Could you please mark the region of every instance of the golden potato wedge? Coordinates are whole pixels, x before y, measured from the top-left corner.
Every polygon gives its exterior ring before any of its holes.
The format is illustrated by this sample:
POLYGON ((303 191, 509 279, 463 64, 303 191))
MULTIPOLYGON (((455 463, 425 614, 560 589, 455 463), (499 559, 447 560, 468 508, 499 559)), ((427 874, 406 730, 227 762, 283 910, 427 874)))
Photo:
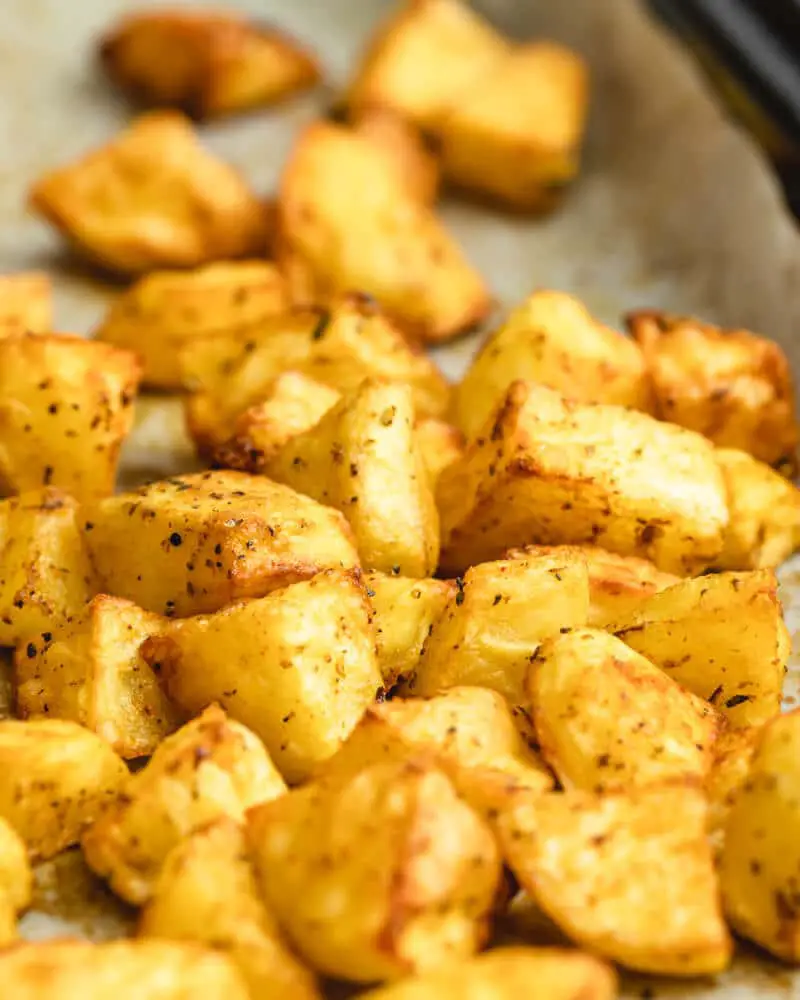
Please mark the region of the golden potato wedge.
POLYGON ((353 288, 373 296, 406 333, 424 341, 441 342, 473 327, 485 317, 492 304, 483 280, 432 210, 412 196, 383 151, 368 138, 349 129, 326 122, 316 122, 302 132, 286 165, 279 185, 275 257, 279 267, 285 272, 294 301, 308 304, 327 303, 353 288))
POLYGON ((781 693, 792 641, 783 620, 775 574, 767 569, 746 573, 722 573, 680 582, 643 601, 630 615, 608 626, 625 643, 668 673, 677 683, 713 704, 735 728, 763 723, 780 711, 781 693))
POLYGON ((94 820, 107 802, 112 801, 128 780, 128 772, 123 762, 102 739, 74 722, 51 719, 25 721, 2 719, 0 723, 0 817, 8 821, 25 842, 32 860, 46 859, 78 841, 85 826, 94 820))
POLYGON ((444 470, 463 454, 465 443, 462 433, 451 424, 434 418, 424 418, 417 421, 415 428, 415 436, 431 480, 435 484, 439 476, 444 470))
POLYGON ((613 1000, 616 996, 616 978, 612 968, 593 956, 566 949, 507 947, 488 952, 473 958, 452 963, 423 975, 417 976, 362 994, 363 1000, 517 1000, 525 995, 539 1000, 613 1000))
POLYGON ((715 562, 715 568, 726 570, 743 570, 778 566, 800 546, 800 491, 790 480, 742 450, 718 448, 715 456, 725 480, 730 518, 724 536, 723 549, 715 562))
POLYGON ((515 210, 541 212, 553 208, 579 171, 581 147, 587 118, 589 81, 586 63, 576 52, 551 42, 537 42, 519 46, 468 87, 443 117, 437 128, 443 173, 452 184, 515 210))
POLYGON ((424 644, 434 623, 442 613, 448 601, 455 593, 454 582, 431 579, 415 579, 373 572, 365 575, 364 579, 373 610, 372 622, 376 637, 376 652, 385 690, 390 690, 401 680, 411 675, 417 666, 424 644))
POLYGON ((176 391, 182 388, 180 349, 192 350, 197 341, 227 331, 258 324, 265 319, 288 311, 290 303, 285 281, 274 265, 264 261, 218 261, 189 271, 155 271, 141 278, 115 299, 96 333, 98 340, 138 352, 144 367, 143 381, 148 387, 176 391))
POLYGON ((107 145, 85 155, 76 162, 45 174, 34 183, 29 192, 29 206, 57 229, 80 252, 102 267, 122 274, 135 275, 159 268, 194 267, 215 260, 263 254, 267 245, 266 217, 259 200, 234 168, 206 152, 198 142, 189 121, 180 113, 163 111, 143 114, 107 145))
POLYGON ((452 413, 454 421, 470 439, 476 436, 515 380, 520 378, 550 386, 569 398, 584 402, 614 404, 644 410, 649 408, 650 387, 641 350, 631 339, 595 320, 578 299, 559 291, 539 290, 528 297, 485 342, 453 395, 452 413))
POLYGON ((170 9, 129 14, 100 42, 99 51, 101 63, 112 80, 145 105, 178 107, 198 119, 215 117, 272 104, 317 82, 321 74, 317 60, 290 37, 275 28, 232 12, 170 9))
POLYGON ((181 362, 185 385, 199 391, 186 402, 189 428, 201 451, 226 441, 234 431, 237 418, 247 409, 266 400, 276 378, 282 373, 293 369, 341 391, 355 390, 366 378, 373 377, 410 384, 418 416, 441 416, 447 408, 450 388, 431 358, 408 344, 394 326, 374 305, 362 296, 348 295, 336 302, 330 311, 304 310, 263 322, 258 328, 251 327, 205 340, 182 353, 181 362))
POLYGON ((30 638, 17 648, 15 662, 16 703, 18 715, 23 718, 48 717, 72 720, 95 732, 110 744, 121 757, 130 758, 152 754, 161 741, 180 725, 179 716, 165 696, 152 670, 140 655, 139 648, 148 637, 159 632, 165 624, 164 620, 126 600, 99 594, 78 614, 67 619, 50 632, 30 638))
POLYGON ((503 558, 535 558, 545 556, 568 559, 577 557, 585 559, 588 572, 590 605, 587 625, 593 628, 603 628, 609 623, 629 613, 644 599, 678 582, 680 578, 671 574, 660 571, 648 560, 632 556, 623 556, 592 545, 570 546, 545 546, 532 545, 517 549, 510 549, 503 558))
POLYGON ((0 952, 0 977, 9 996, 17 1000, 180 1000, 249 1000, 246 985, 235 965, 227 957, 192 944, 150 940, 114 940, 96 944, 76 939, 53 939, 42 942, 26 943, 0 952))
POLYGON ((450 599, 444 612, 434 623, 416 669, 404 687, 406 693, 427 697, 457 685, 488 687, 503 695, 524 722, 527 715, 525 680, 530 659, 542 641, 563 629, 585 625, 588 612, 588 584, 585 562, 575 557, 546 557, 497 561, 471 567, 462 579, 456 581, 457 591, 450 599))
POLYGON ((702 433, 722 447, 742 449, 759 459, 792 475, 797 468, 798 427, 795 412, 794 390, 789 362, 778 343, 740 329, 725 329, 690 318, 679 317, 652 311, 633 312, 626 318, 630 330, 643 351, 654 389, 656 414, 661 418, 702 433))
POLYGON ((455 104, 469 86, 494 71, 496 64, 510 50, 510 45, 461 0, 407 0, 383 24, 369 43, 359 70, 348 88, 347 101, 353 110, 372 107, 391 108, 403 117, 424 127, 434 126, 445 112, 455 104))
POLYGON ((521 800, 499 820, 501 848, 516 878, 544 912, 574 941, 599 955, 636 970, 684 977, 721 972, 730 962, 732 947, 722 916, 711 850, 706 834, 706 805, 701 786, 688 781, 658 784, 600 796, 581 791, 545 794, 527 802, 521 800))
POLYGON ((227 718, 220 706, 212 706, 162 742, 143 769, 128 777, 122 790, 83 835, 81 843, 87 864, 100 876, 107 879, 113 891, 130 903, 141 905, 151 897, 166 858, 174 846, 200 827, 225 815, 242 823, 247 808, 284 794, 287 788, 259 739, 245 727, 227 718))
POLYGON ((375 106, 357 109, 353 114, 351 123, 356 132, 370 139, 385 156, 412 198, 424 204, 434 204, 438 192, 440 171, 438 160, 426 143, 418 129, 407 120, 388 108, 375 106))
POLYGON ((342 515, 278 483, 239 472, 226 471, 193 474, 153 483, 130 493, 117 495, 86 508, 86 535, 95 566, 106 591, 134 601, 144 609, 172 617, 215 611, 232 601, 260 595, 310 577, 323 568, 351 568, 359 564, 349 527, 342 515))
POLYGON ((700 435, 622 407, 573 403, 547 387, 517 380, 461 458, 445 469, 436 488, 442 527, 441 568, 446 572, 458 572, 473 564, 497 557, 509 547, 527 544, 596 544, 618 554, 649 558, 661 570, 686 575, 706 568, 718 556, 728 515, 724 484, 710 443, 700 435))
POLYGON ((174 847, 166 859, 152 896, 142 912, 138 927, 138 936, 196 942, 222 951, 236 963, 249 987, 251 998, 268 997, 289 1000, 316 1000, 319 996, 313 976, 290 951, 273 917, 261 899, 249 856, 244 830, 238 823, 226 817, 196 831, 174 847))
POLYGON ((760 738, 761 727, 752 727, 733 729, 724 727, 715 741, 712 767, 706 779, 706 788, 709 810, 709 828, 710 838, 716 853, 720 853, 724 842, 725 830, 731 809, 748 776, 752 759, 760 738))
POLYGON ((0 338, 14 331, 26 331, 36 333, 46 333, 53 329, 52 283, 49 275, 43 272, 30 271, 0 275, 0 338))
POLYGON ((142 650, 145 659, 155 668, 172 700, 188 713, 196 712, 216 700, 236 719, 248 726, 262 739, 283 775, 292 783, 305 779, 316 764, 332 755, 349 734, 382 686, 369 619, 370 606, 357 572, 328 571, 259 600, 236 603, 211 616, 192 618, 173 623, 166 632, 147 641, 142 650))
POLYGON ((79 524, 79 507, 72 498, 53 488, 45 488, 0 501, 0 645, 14 646, 25 637, 48 633, 58 621, 79 612, 97 589, 93 570, 79 524))
POLYGON ((673 778, 690 777, 703 780, 710 769, 719 720, 714 708, 682 688, 651 663, 615 637, 593 629, 576 629, 543 642, 534 657, 526 683, 538 745, 544 758, 564 787, 599 792, 622 790, 673 778))
POLYGON ((759 736, 747 776, 735 793, 724 830, 724 843, 720 863, 720 876, 726 915, 735 930, 786 961, 800 963, 800 896, 797 847, 800 829, 800 713, 796 710, 769 722, 759 736))
POLYGON ((264 466, 267 476, 342 512, 350 524, 361 561, 366 568, 414 577, 428 577, 437 567, 439 551, 439 522, 431 481, 415 436, 413 395, 410 386, 371 378, 327 412, 314 427, 291 438, 264 466))
POLYGON ((0 947, 5 947, 17 940, 17 915, 31 903, 33 887, 33 875, 29 860, 26 844, 12 826, 4 819, 0 818, 0 947))
POLYGON ((109 494, 114 488, 120 446, 132 427, 133 405, 142 370, 134 353, 72 336, 14 333, 0 340, 0 494, 16 493, 51 485, 69 492, 79 501, 109 494))
POLYGON ((412 763, 384 763, 368 768, 345 782, 316 782, 292 792, 281 801, 261 806, 248 814, 248 832, 262 893, 300 956, 324 974, 360 983, 394 979, 472 955, 486 940, 490 913, 500 884, 501 869, 498 848, 489 827, 459 798, 442 771, 412 763))

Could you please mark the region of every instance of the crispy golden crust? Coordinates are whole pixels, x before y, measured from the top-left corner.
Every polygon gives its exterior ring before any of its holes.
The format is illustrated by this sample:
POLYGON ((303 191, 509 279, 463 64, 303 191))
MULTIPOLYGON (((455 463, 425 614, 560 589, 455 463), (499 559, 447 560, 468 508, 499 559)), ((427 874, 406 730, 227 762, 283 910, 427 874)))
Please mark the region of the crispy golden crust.
POLYGON ((13 331, 20 330, 38 333, 50 332, 53 325, 52 283, 50 277, 43 272, 34 271, 0 275, 0 338, 13 331))
POLYGON ((370 139, 384 154, 412 196, 423 204, 434 204, 438 193, 440 170, 437 158, 417 128, 392 110, 384 107, 364 107, 355 111, 351 119, 352 125, 358 133, 370 139))

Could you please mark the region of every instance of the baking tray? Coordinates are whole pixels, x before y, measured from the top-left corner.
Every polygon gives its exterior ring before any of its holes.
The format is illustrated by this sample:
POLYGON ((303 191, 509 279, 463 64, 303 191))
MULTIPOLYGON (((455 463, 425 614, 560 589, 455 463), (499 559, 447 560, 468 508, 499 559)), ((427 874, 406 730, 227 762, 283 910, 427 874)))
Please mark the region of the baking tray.
MULTIPOLYGON (((577 48, 588 59, 593 75, 593 104, 583 177, 558 214, 541 221, 517 218, 446 199, 441 212, 491 285, 499 308, 513 304, 536 287, 553 287, 576 293, 603 320, 616 326, 623 311, 648 306, 697 315, 722 324, 749 327, 779 340, 800 373, 800 237, 766 161, 745 135, 723 117, 688 55, 632 0, 564 0, 559 4, 526 0, 485 0, 477 4, 500 28, 521 39, 545 34, 577 48)), ((82 334, 92 331, 115 292, 67 256, 55 236, 25 213, 25 191, 32 177, 110 137, 130 115, 130 108, 104 85, 92 58, 92 40, 125 11, 154 5, 127 0, 2 0, 0 16, 0 271, 44 267, 55 276, 57 328, 82 334)), ((201 128, 207 146, 238 166, 265 196, 273 189, 297 129, 324 111, 374 25, 393 5, 379 0, 247 0, 226 4, 280 24, 316 48, 326 68, 329 87, 270 111, 201 128)), ((39 869, 36 905, 22 920, 22 934, 33 939, 72 932, 98 939, 124 933, 133 918, 84 869, 75 851, 39 869)), ((626 995, 703 998, 800 997, 800 975, 748 950, 718 981, 682 982, 635 978, 626 979, 626 995)), ((137 425, 124 450, 124 479, 129 482, 190 468, 193 461, 176 402, 152 397, 137 405, 137 425)), ((800 562, 782 569, 783 595, 792 633, 800 626, 800 562)), ((444 372, 457 378, 476 348, 476 336, 435 351, 444 372)), ((798 659, 792 657, 786 703, 794 705, 798 692, 798 659)), ((6 700, 0 684, 0 713, 6 700)))

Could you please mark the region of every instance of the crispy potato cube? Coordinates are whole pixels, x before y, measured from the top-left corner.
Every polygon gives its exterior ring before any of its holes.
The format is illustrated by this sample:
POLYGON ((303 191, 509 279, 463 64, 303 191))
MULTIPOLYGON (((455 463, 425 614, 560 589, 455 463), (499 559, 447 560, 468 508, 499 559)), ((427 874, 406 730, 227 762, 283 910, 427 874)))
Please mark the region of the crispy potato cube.
POLYGON ((349 295, 338 301, 329 312, 305 310, 263 322, 258 328, 250 327, 203 341, 181 355, 185 385, 198 391, 186 404, 190 429, 201 450, 226 441, 234 430, 237 418, 250 407, 265 401, 278 375, 293 369, 341 391, 355 390, 367 377, 383 378, 411 385, 417 415, 440 417, 449 405, 449 386, 430 357, 409 345, 389 320, 363 296, 349 295))
POLYGON ((123 762, 102 739, 74 722, 51 719, 25 721, 2 719, 0 725, 0 816, 8 821, 25 842, 32 860, 46 859, 78 841, 84 827, 95 819, 105 804, 116 796, 128 779, 128 772, 123 762))
POLYGON ((489 311, 491 303, 485 283, 433 211, 409 193, 407 185, 372 140, 347 128, 319 121, 302 132, 283 172, 279 188, 275 259, 287 277, 294 301, 310 304, 327 303, 340 294, 355 289, 373 295, 405 332, 423 341, 444 341, 475 326, 489 311))
POLYGON ((548 948, 505 947, 465 960, 454 962, 426 974, 407 978, 400 982, 361 994, 362 1000, 515 1000, 526 995, 541 1000, 613 1000, 616 996, 616 978, 612 968, 594 957, 571 950, 548 948))
POLYGON ((455 586, 452 582, 432 579, 413 579, 373 572, 365 575, 366 588, 373 607, 372 621, 376 635, 376 648, 378 663, 386 690, 393 688, 398 682, 412 674, 417 666, 424 644, 434 623, 442 613, 448 601, 455 592, 455 586))
POLYGON ((457 102, 468 87, 494 71, 497 63, 510 49, 509 44, 461 0, 406 0, 395 13, 388 18, 369 43, 357 75, 348 88, 347 100, 352 109, 379 107, 392 109, 405 118, 425 127, 431 127, 457 102))
POLYGON ((141 905, 151 897, 167 855, 186 836, 210 822, 226 815, 241 823, 248 808, 284 794, 287 788, 259 739, 241 724, 228 719, 221 707, 213 705, 162 742, 143 769, 130 776, 117 800, 112 801, 81 838, 86 863, 100 876, 108 880, 113 891, 130 903, 141 905))
POLYGON ((434 418, 424 418, 416 422, 415 429, 415 436, 431 480, 435 484, 440 474, 457 459, 462 456, 464 449, 464 439, 462 433, 453 425, 434 418))
POLYGON ((789 472, 795 471, 798 436, 792 377, 788 361, 778 343, 740 329, 725 329, 690 318, 683 318, 657 312, 643 311, 630 314, 627 318, 628 326, 643 351, 654 389, 656 413, 659 417, 704 434, 720 446, 744 450, 760 460, 789 472))
POLYGON ((114 489, 120 445, 133 426, 133 403, 142 371, 133 353, 73 336, 16 333, 0 340, 0 494, 16 493, 52 485, 70 493, 81 501, 108 494, 114 489))
POLYGON ((577 629, 544 642, 538 649, 526 681, 537 739, 543 757, 565 787, 599 792, 627 789, 672 778, 689 777, 704 779, 712 763, 712 750, 719 726, 718 714, 705 702, 680 687, 663 672, 612 635, 591 629, 577 629))
POLYGON ((141 116, 107 145, 89 153, 76 162, 46 174, 35 182, 29 193, 29 205, 55 227, 76 249, 103 267, 122 274, 135 275, 160 268, 195 267, 214 260, 259 255, 267 247, 266 213, 242 177, 230 166, 202 149, 188 120, 178 112, 152 112, 141 116))
POLYGON ((463 189, 485 196, 509 208, 524 211, 544 212, 557 204, 563 191, 578 173, 588 106, 588 72, 582 57, 568 48, 548 42, 538 42, 520 46, 501 60, 463 92, 437 127, 443 171, 448 180, 463 189))
POLYGON ((614 404, 644 410, 649 408, 649 384, 641 350, 631 339, 595 320, 579 300, 562 292, 541 290, 529 296, 485 342, 454 393, 452 410, 454 421, 470 439, 476 436, 515 380, 522 378, 549 386, 570 398, 583 402, 614 404))
POLYGON ((431 481, 415 436, 413 395, 410 386, 375 379, 369 380, 326 413, 314 427, 291 438, 265 466, 267 476, 342 512, 350 523, 361 560, 367 568, 425 578, 437 568, 439 550, 439 522, 431 481))
POLYGON ((798 886, 798 839, 800 835, 800 712, 795 710, 770 722, 761 732, 747 776, 737 791, 725 825, 720 874, 725 912, 734 929, 786 961, 800 963, 800 890, 798 886))
POLYGON ((232 716, 258 733, 284 776, 293 783, 305 779, 316 764, 332 755, 347 737, 382 686, 369 619, 370 605, 356 572, 329 571, 260 599, 234 604, 213 615, 176 621, 163 635, 151 638, 143 648, 143 656, 156 668, 171 698, 183 709, 193 713, 213 701, 219 701, 232 716))
POLYGON ((96 591, 94 573, 78 522, 80 509, 72 498, 53 488, 45 488, 0 501, 0 645, 14 646, 24 638, 48 632, 59 620, 78 613, 96 591))
POLYGON ((724 545, 714 567, 725 570, 743 570, 778 566, 800 546, 800 490, 790 481, 767 465, 741 450, 719 448, 715 456, 721 469, 726 486, 730 519, 724 535, 724 545))
POLYGON ((25 944, 0 952, 0 977, 8 996, 18 1000, 110 1000, 198 1000, 249 1000, 247 988, 236 967, 227 957, 195 945, 151 940, 114 940, 96 944, 76 939, 57 939, 25 944))
POLYGON ((0 947, 4 947, 17 940, 17 914, 30 905, 33 889, 33 875, 29 860, 26 844, 12 826, 4 819, 0 818, 0 947))
POLYGON ((715 740, 712 766, 706 780, 706 790, 709 808, 709 828, 710 838, 717 854, 721 852, 724 841, 725 830, 731 809, 748 776, 752 759, 760 738, 761 727, 749 727, 738 729, 724 728, 715 740))
POLYGON ((353 117, 352 125, 358 133, 370 139, 383 153, 412 197, 424 204, 434 204, 438 192, 440 171, 438 161, 415 126, 390 109, 375 106, 362 108, 356 111, 353 117))
POLYGON ((325 567, 350 568, 359 565, 350 530, 342 515, 284 486, 240 472, 206 472, 165 480, 105 500, 86 509, 86 534, 94 563, 106 590, 135 602, 145 609, 172 617, 211 612, 241 598, 258 596, 310 577, 325 567))
POLYGON ((545 794, 529 802, 521 801, 500 819, 501 848, 517 880, 558 927, 581 946, 635 970, 678 976, 691 976, 721 972, 730 962, 732 946, 722 918, 710 845, 706 835, 706 803, 700 786, 688 781, 659 784, 600 796, 581 791, 545 794))
POLYGON ((291 307, 284 278, 273 265, 265 261, 250 260, 211 263, 191 271, 156 271, 141 278, 115 299, 96 334, 99 340, 138 352, 144 367, 144 384, 153 388, 178 391, 182 386, 180 354, 182 346, 191 351, 201 338, 259 323, 265 319, 285 312, 291 307))
POLYGON ((496 842, 487 825, 460 799, 442 771, 412 763, 385 763, 370 767, 344 782, 313 783, 248 814, 248 831, 262 893, 300 955, 323 974, 358 982, 394 979, 472 955, 486 940, 490 915, 500 883, 501 867, 496 842))
POLYGON ((222 951, 236 963, 248 985, 252 998, 277 996, 301 1000, 315 1000, 319 995, 312 975, 289 950, 273 917, 261 899, 249 856, 244 830, 234 820, 223 818, 191 834, 170 852, 159 877, 154 893, 142 913, 138 928, 139 936, 197 942, 222 951))
POLYGON ((450 573, 500 555, 506 548, 527 544, 595 544, 619 554, 649 558, 661 570, 686 575, 706 568, 720 552, 728 514, 722 475, 714 459, 714 447, 702 436, 634 411, 614 406, 577 404, 541 385, 517 380, 462 457, 442 472, 437 489, 442 528, 441 569, 450 573))
POLYGON ((47 333, 53 328, 52 284, 49 274, 31 271, 0 275, 0 339, 12 332, 23 330, 35 333, 47 333))
POLYGON ((316 60, 290 37, 274 28, 232 12, 172 9, 127 15, 100 43, 99 54, 103 66, 111 79, 145 105, 179 107, 198 119, 214 117, 272 104, 317 82, 321 72, 316 60))
POLYGON ((178 715, 164 695, 149 665, 142 659, 139 649, 145 639, 161 630, 164 620, 123 599, 100 594, 82 611, 44 635, 19 646, 16 653, 15 670, 17 712, 22 718, 43 717, 69 719, 95 732, 105 740, 125 759, 152 754, 161 741, 179 726, 178 715))
POLYGON ((608 627, 628 645, 639 652, 684 687, 708 701, 724 714, 734 728, 764 723, 780 710, 781 694, 791 643, 783 617, 774 572, 765 569, 746 573, 723 573, 680 582, 643 601, 631 614, 608 627))

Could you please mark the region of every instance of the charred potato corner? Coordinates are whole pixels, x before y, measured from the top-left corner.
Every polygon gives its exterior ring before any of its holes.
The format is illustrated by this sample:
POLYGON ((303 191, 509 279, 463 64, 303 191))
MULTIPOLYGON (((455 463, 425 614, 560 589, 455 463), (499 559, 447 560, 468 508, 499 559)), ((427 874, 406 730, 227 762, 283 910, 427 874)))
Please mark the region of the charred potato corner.
POLYGON ((800 965, 800 712, 780 714, 791 647, 776 571, 800 545, 800 491, 792 481, 799 435, 789 361, 767 335, 645 310, 608 327, 575 296, 543 287, 493 313, 492 293, 438 215, 439 184, 520 213, 554 209, 578 174, 591 85, 581 56, 545 39, 506 39, 461 0, 405 0, 369 40, 327 120, 319 108, 295 138, 271 193, 205 148, 203 120, 271 105, 315 84, 324 72, 313 54, 282 30, 223 11, 149 8, 110 25, 98 48, 102 72, 146 111, 96 150, 33 181, 29 204, 85 258, 122 278, 94 331, 57 332, 50 276, 29 270, 0 276, 0 650, 10 706, 0 714, 0 995, 11 1000, 324 1000, 333 980, 364 1000, 613 1000, 627 971, 680 978, 721 975, 733 961, 736 934, 785 962, 800 965), (94 944, 76 937, 31 944, 25 910, 40 911, 47 867, 77 861, 94 896, 127 920, 128 938, 94 944), (194 467, 171 465, 147 483, 132 472, 139 389, 167 396, 184 420, 194 467), (485 324, 463 376, 452 385, 426 349, 485 324))

